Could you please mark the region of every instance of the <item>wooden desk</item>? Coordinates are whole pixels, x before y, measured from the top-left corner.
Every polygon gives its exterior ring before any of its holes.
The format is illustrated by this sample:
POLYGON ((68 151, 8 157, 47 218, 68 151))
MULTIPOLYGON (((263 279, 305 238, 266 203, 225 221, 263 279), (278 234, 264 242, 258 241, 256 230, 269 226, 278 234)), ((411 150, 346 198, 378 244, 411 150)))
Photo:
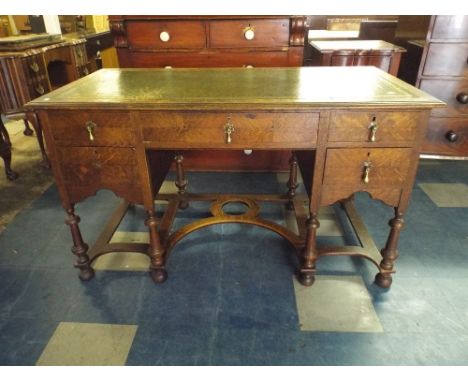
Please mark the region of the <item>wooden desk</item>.
POLYGON ((167 276, 165 264, 171 250, 178 241, 193 231, 213 224, 228 223, 252 224, 273 230, 293 244, 300 258, 299 281, 305 285, 313 284, 317 258, 328 255, 364 256, 378 267, 376 282, 383 287, 390 287, 397 251, 397 243, 416 173, 420 148, 431 108, 444 106, 442 102, 376 68, 370 67, 321 67, 317 68, 221 69, 122 69, 103 69, 29 103, 26 108, 36 116, 44 130, 52 166, 73 239, 73 248, 82 281, 93 277, 92 261, 105 252, 142 251, 151 257, 151 274, 155 282, 163 282, 167 276), (199 150, 293 150, 288 192, 283 195, 192 195, 188 193, 182 165, 184 151, 199 150), (127 201, 121 205, 91 251, 83 240, 78 225, 80 220, 74 211, 74 205, 105 187, 127 201), (317 248, 318 207, 342 201, 361 240, 362 246, 335 248, 317 248), (377 250, 352 204, 352 194, 361 190, 396 209, 388 240, 381 253, 377 250), (150 236, 150 246, 138 244, 107 244, 127 208, 127 202, 142 204, 147 212, 147 224, 150 236), (260 201, 287 203, 294 208, 298 221, 299 235, 257 216, 260 201), (171 233, 171 226, 178 208, 183 208, 191 200, 212 201, 211 216, 171 233), (178 195, 160 195, 159 190, 174 157, 176 158, 178 195), (244 203, 248 211, 242 215, 229 215, 223 211, 223 205, 234 201, 244 203), (155 219, 154 198, 170 201, 162 220, 155 219), (295 194, 297 166, 301 172, 307 192, 305 198, 295 194))
POLYGON ((397 75, 402 53, 406 51, 405 49, 396 45, 380 40, 316 40, 308 42, 311 48, 309 61, 309 65, 316 66, 354 66, 373 65, 395 76, 397 75))

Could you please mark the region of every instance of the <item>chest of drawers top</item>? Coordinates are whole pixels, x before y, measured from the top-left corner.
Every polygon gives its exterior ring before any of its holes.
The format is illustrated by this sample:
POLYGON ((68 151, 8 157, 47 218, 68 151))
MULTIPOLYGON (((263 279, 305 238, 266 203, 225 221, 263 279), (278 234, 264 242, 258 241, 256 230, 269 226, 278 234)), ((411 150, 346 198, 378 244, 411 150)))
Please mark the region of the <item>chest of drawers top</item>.
POLYGON ((370 67, 303 67, 301 68, 260 68, 244 69, 240 68, 190 69, 103 69, 35 100, 27 105, 28 109, 66 109, 83 108, 98 109, 102 108, 135 109, 173 109, 194 110, 209 109, 226 110, 234 108, 246 110, 301 108, 329 108, 368 107, 429 108, 440 107, 444 105, 441 101, 376 68, 370 67))

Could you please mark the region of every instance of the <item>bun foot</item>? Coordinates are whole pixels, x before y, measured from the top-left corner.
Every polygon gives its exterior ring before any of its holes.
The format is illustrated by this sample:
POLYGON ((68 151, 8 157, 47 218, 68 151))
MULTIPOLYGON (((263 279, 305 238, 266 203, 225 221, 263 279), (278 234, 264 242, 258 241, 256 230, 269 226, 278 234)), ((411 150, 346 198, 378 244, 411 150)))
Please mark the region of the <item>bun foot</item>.
POLYGON ((166 281, 168 275, 166 270, 162 268, 158 268, 156 269, 151 269, 151 277, 154 282, 158 284, 166 281))
POLYGON ((375 278, 375 284, 380 287, 383 288, 390 288, 390 287, 392 283, 392 278, 391 274, 387 273, 378 273, 375 278))
POLYGON ((91 280, 94 276, 95 274, 93 268, 89 267, 88 268, 84 268, 80 269, 79 279, 82 281, 87 281, 91 280))
POLYGON ((297 277, 299 282, 303 285, 309 287, 307 286, 311 286, 314 283, 315 279, 315 275, 311 272, 310 271, 302 272, 304 271, 299 271, 298 277, 297 277))

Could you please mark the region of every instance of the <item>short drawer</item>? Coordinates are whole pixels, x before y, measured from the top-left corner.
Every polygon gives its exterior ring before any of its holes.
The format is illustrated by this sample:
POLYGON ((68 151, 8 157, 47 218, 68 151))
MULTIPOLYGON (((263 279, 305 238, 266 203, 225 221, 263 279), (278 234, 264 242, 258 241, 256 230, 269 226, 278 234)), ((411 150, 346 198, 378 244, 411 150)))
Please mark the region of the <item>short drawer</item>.
POLYGON ((422 152, 426 154, 457 156, 468 156, 468 119, 464 118, 431 118, 429 121, 429 125, 425 141, 423 143, 422 152))
POLYGON ((58 145, 71 146, 102 146, 131 147, 135 145, 135 134, 131 123, 130 114, 125 112, 111 111, 107 112, 95 111, 82 111, 77 112, 69 111, 64 112, 56 111, 58 112, 48 114, 49 123, 52 135, 58 145))
POLYGON ((140 117, 145 143, 153 148, 204 148, 231 149, 285 149, 312 148, 316 147, 319 113, 302 112, 174 112, 141 112, 140 117))
POLYGON ((468 43, 430 43, 428 50, 426 61, 424 65, 423 75, 432 76, 468 76, 468 43))
POLYGON ((98 190, 103 189, 108 189, 112 191, 117 195, 125 198, 130 201, 140 203, 142 199, 141 193, 140 178, 135 149, 131 148, 81 147, 57 147, 58 162, 60 163, 63 179, 66 187, 73 201, 77 201, 81 200, 85 197, 92 195, 98 190))
POLYGON ((325 170, 323 182, 324 185, 332 185, 356 188, 356 190, 364 189, 368 187, 401 187, 407 178, 408 170, 410 165, 412 149, 406 148, 373 148, 369 149, 365 148, 354 148, 350 149, 328 149, 327 152, 325 170))
POLYGON ((142 49, 169 49, 192 48, 204 48, 206 45, 205 27, 203 22, 197 21, 127 21, 126 26, 128 43, 131 48, 142 49))
POLYGON ((447 103, 447 108, 439 108, 433 109, 431 114, 438 117, 447 116, 456 117, 462 114, 468 114, 468 79, 423 79, 420 84, 420 89, 447 103))
POLYGON ((289 45, 289 19, 286 18, 282 19, 277 19, 269 20, 263 19, 223 20, 209 22, 209 46, 215 48, 260 47, 276 47, 289 45))
POLYGON ((420 113, 416 112, 357 112, 339 111, 332 114, 331 118, 328 141, 331 142, 359 142, 371 145, 381 143, 396 143, 412 145, 417 133, 420 113))

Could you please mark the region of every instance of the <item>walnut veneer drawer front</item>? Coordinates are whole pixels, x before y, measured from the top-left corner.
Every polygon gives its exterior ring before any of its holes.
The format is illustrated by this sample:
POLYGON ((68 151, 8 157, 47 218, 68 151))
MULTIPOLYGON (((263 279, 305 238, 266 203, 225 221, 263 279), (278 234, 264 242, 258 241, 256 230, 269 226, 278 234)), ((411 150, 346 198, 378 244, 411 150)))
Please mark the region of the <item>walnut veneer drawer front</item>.
POLYGON ((77 112, 72 111, 62 112, 58 111, 55 113, 50 113, 48 117, 53 137, 59 145, 72 146, 103 146, 132 147, 135 143, 135 137, 130 120, 130 114, 125 112, 118 112, 114 111, 108 112, 93 111, 77 112))
POLYGON ((193 49, 206 47, 206 42, 205 27, 203 22, 197 21, 128 21, 126 25, 127 35, 129 45, 133 48, 150 49, 166 49, 189 48, 193 49))
POLYGON ((209 24, 209 43, 210 47, 215 48, 257 47, 283 47, 289 45, 289 19, 264 20, 248 19, 223 21, 211 21, 209 24))
POLYGON ((244 112, 167 112, 147 113, 141 112, 140 117, 140 123, 143 127, 143 135, 146 144, 152 147, 165 148, 206 148, 229 149, 283 149, 312 148, 316 147, 319 113, 301 112, 244 112))
POLYGON ((426 62, 424 66, 423 75, 432 76, 438 75, 443 76, 468 76, 468 43, 430 43, 428 50, 426 62))
POLYGON ((419 119, 419 112, 344 112, 336 112, 332 114, 329 133, 329 142, 359 142, 372 144, 373 143, 386 143, 397 142, 402 143, 406 142, 411 146, 417 131, 419 119))

